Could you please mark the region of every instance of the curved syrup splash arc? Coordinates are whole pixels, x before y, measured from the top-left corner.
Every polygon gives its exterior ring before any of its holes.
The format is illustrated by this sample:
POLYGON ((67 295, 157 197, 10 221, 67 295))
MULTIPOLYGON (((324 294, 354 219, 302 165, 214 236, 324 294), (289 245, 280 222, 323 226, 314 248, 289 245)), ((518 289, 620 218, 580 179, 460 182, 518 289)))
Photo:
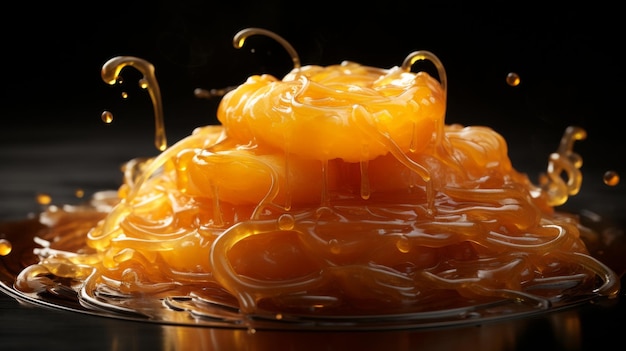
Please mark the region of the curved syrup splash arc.
POLYGON ((155 74, 155 69, 153 65, 147 61, 138 57, 128 56, 118 56, 112 58, 105 63, 101 70, 101 76, 105 83, 112 85, 117 83, 121 71, 124 67, 129 66, 134 67, 143 74, 143 78, 139 82, 141 88, 147 89, 151 98, 153 104, 155 119, 155 145, 159 151, 164 151, 167 147, 167 141, 165 132, 162 102, 160 90, 155 74))
POLYGON ((301 63, 298 55, 296 51, 290 43, 280 36, 271 31, 260 28, 248 28, 240 31, 233 37, 233 46, 238 49, 242 48, 247 38, 253 35, 264 35, 273 39, 280 43, 284 47, 291 57, 293 62, 294 68, 297 69, 301 67, 301 63))
POLYGON ((578 140, 584 140, 586 137, 586 131, 581 127, 571 126, 566 129, 560 142, 558 150, 550 155, 546 173, 540 175, 540 187, 548 196, 550 206, 558 206, 564 204, 570 195, 577 195, 582 185, 582 174, 580 171, 583 162, 581 156, 573 151, 574 142, 578 140))

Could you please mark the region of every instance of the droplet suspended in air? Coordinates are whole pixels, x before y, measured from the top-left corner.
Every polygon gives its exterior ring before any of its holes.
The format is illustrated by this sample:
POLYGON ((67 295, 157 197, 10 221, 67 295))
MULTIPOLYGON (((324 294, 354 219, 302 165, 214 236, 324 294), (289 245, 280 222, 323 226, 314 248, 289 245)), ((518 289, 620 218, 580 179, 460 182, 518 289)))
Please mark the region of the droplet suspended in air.
POLYGON ((514 86, 512 87, 518 86, 521 82, 521 80, 518 74, 514 72, 511 72, 507 74, 506 81, 509 86, 514 86))
POLYGON ((230 91, 235 89, 237 87, 230 86, 229 87, 217 89, 213 89, 207 90, 208 89, 197 88, 194 90, 194 94, 196 98, 210 99, 223 96, 230 91))
POLYGON ((12 250, 12 246, 11 242, 5 239, 0 239, 0 256, 5 256, 9 254, 12 250))
POLYGON ((294 228, 295 223, 295 219, 292 215, 288 214, 282 214, 278 219, 278 225, 281 230, 290 230, 294 228))
POLYGON ((396 243, 397 250, 403 253, 407 253, 410 251, 411 247, 411 243, 409 239, 409 238, 402 234, 396 243))
MULTIPOLYGON (((119 74, 123 68, 129 65, 137 69, 143 74, 143 78, 139 82, 140 87, 147 89, 153 103, 155 118, 155 145, 159 151, 164 151, 167 147, 167 142, 165 134, 165 130, 163 120, 163 112, 160 91, 154 72, 154 66, 150 63, 140 58, 129 56, 117 56, 107 61, 103 66, 101 72, 101 76, 104 82, 108 84, 115 84, 116 81, 120 81, 121 77, 119 74)), ((122 97, 126 98, 129 96, 124 92, 122 97)))
POLYGON ((84 190, 79 188, 75 190, 75 194, 76 198, 83 198, 85 193, 84 194, 84 190))
POLYGON ((103 111, 101 115, 101 118, 104 123, 108 124, 112 123, 113 119, 113 114, 109 111, 103 111))
POLYGON ((121 96, 123 99, 127 99, 128 98, 128 94, 127 92, 123 92, 122 91, 121 96))
POLYGON ((611 170, 605 172, 603 176, 603 180, 605 184, 611 186, 615 186, 619 184, 620 178, 619 174, 615 171, 611 170))

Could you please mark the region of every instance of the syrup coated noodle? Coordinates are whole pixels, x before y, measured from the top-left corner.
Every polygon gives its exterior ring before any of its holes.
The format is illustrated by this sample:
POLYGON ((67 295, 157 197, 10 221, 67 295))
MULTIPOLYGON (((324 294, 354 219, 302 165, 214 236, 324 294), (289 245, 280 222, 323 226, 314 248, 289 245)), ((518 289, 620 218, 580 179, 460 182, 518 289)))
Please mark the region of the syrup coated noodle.
MULTIPOLYGON (((78 225, 67 209, 50 208, 40 218, 62 242, 40 239, 39 262, 24 269, 16 281, 16 288, 29 293, 41 288, 50 275, 73 279, 84 297, 193 296, 249 314, 381 315, 428 311, 511 298, 545 307, 576 289, 587 289, 589 293, 612 297, 618 294, 619 281, 611 270, 589 255, 581 236, 585 230, 576 217, 554 209, 580 190, 582 160, 573 150, 574 141, 585 138, 585 130, 571 126, 564 133, 560 148, 550 156, 548 170, 537 186, 511 165, 504 137, 488 127, 446 124, 446 79, 444 67, 435 55, 424 50, 411 53, 400 66, 384 69, 348 62, 328 66, 302 65, 291 47, 282 41, 294 60, 294 69, 281 79, 268 74, 252 76, 222 97, 217 113, 220 124, 197 128, 191 135, 166 148, 161 124, 160 154, 154 158, 130 160, 124 167, 124 181, 114 197, 93 199, 92 226, 78 225), (438 77, 411 70, 417 60, 431 61, 437 69, 438 77)), ((103 67, 103 79, 113 85, 123 66, 144 67, 145 61, 127 56, 114 58, 103 67)), ((273 34, 256 28, 238 33, 235 43, 241 46, 249 34, 273 34)), ((156 89, 156 83, 148 81, 149 88, 156 89)))

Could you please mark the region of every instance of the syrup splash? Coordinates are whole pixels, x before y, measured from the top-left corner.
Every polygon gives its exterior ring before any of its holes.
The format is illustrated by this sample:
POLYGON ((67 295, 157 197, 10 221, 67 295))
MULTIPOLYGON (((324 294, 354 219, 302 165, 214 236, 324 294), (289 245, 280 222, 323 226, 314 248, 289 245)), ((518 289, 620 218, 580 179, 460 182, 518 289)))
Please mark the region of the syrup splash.
MULTIPOLYGON (((155 145, 159 151, 164 151, 167 147, 167 140, 165 131, 162 102, 160 90, 155 74, 155 68, 151 63, 141 58, 130 56, 117 56, 107 61, 103 66, 101 72, 101 77, 107 84, 114 85, 120 82, 120 74, 123 68, 127 66, 134 67, 143 74, 143 78, 139 82, 139 86, 143 89, 147 89, 151 98, 153 105, 155 120, 155 145)), ((104 111, 102 118, 104 122, 109 123, 113 120, 110 112, 104 111)))
MULTIPOLYGON (((541 178, 540 189, 550 196, 551 204, 563 204, 569 196, 578 193, 583 178, 579 170, 582 163, 580 156, 573 152, 574 141, 585 139, 586 133, 582 128, 571 127, 566 130, 558 150, 550 156, 547 171, 541 178)), ((109 60, 102 69, 102 78, 107 83, 114 84, 120 80, 119 73, 126 66, 132 66, 143 72, 144 78, 139 82, 142 88, 149 89, 154 108, 156 129, 155 144, 160 151, 167 150, 160 95, 152 64, 144 60, 129 56, 121 56, 109 60)), ((215 318, 212 302, 191 298, 170 297, 163 303, 173 310, 190 310, 198 316, 204 316, 208 319, 215 318)), ((257 28, 239 32, 234 41, 235 47, 241 47, 248 36, 255 34, 269 35, 283 44, 291 55, 295 68, 300 68, 299 57, 285 41, 269 32, 257 28)), ((426 52, 417 51, 406 57, 402 67, 408 71, 417 60, 429 60, 434 62, 438 69, 442 86, 446 85, 445 72, 437 59, 426 52)), ((597 291, 608 296, 617 295, 615 277, 605 273, 602 265, 594 262, 590 265, 596 269, 599 276, 606 281, 597 291)), ((67 273, 68 266, 63 262, 55 263, 52 259, 46 267, 53 267, 49 273, 59 276, 84 277, 90 274, 90 270, 79 271, 81 267, 74 267, 73 271, 67 273)), ((32 270, 23 273, 35 277, 30 283, 42 284, 47 292, 58 293, 63 290, 58 283, 51 281, 47 278, 40 279, 36 278, 46 272, 37 271, 37 266, 32 270)), ((97 209, 88 220, 83 219, 81 211, 66 213, 70 222, 82 220, 84 224, 94 225, 104 212, 96 205, 92 209, 97 209)), ((90 296, 83 293, 81 297, 86 305, 93 301, 95 309, 103 305, 94 300, 98 297, 113 300, 125 298, 124 294, 110 291, 108 296, 90 296)), ((142 310, 146 305, 137 301, 124 305, 111 305, 115 313, 131 313, 142 310)), ((277 219, 277 226, 285 232, 294 228, 295 218, 285 213, 277 219)), ((362 162, 360 169, 364 181, 361 186, 361 197, 367 199, 370 194, 367 178, 368 170, 366 162, 362 162)), ((401 234, 394 243, 400 253, 409 253, 412 248, 407 237, 401 234)), ((42 256, 49 256, 54 242, 40 239, 38 241, 42 248, 35 250, 42 256)), ((461 314, 466 318, 489 315, 489 309, 495 306, 488 306, 486 310, 464 310, 461 314)), ((345 249, 338 239, 331 239, 328 243, 331 253, 338 255, 345 249)), ((11 241, 0 239, 0 254, 8 255, 12 249, 11 241)), ((430 179, 426 170, 412 164, 411 169, 426 181, 430 179)), ((122 278, 122 283, 137 284, 137 276, 129 273, 122 278)), ((228 324, 233 316, 221 311, 218 315, 221 322, 228 324)), ((619 176, 615 175, 604 176, 606 184, 619 182, 619 176)), ((278 321, 289 320, 292 316, 276 313, 273 318, 278 321)), ((120 252, 116 260, 126 260, 132 251, 120 252)), ((329 205, 329 197, 325 189, 322 194, 322 205, 329 205)), ((546 309, 550 305, 538 300, 539 308, 546 309)), ((103 113, 103 121, 112 121, 112 114, 107 116, 103 113)), ((248 326, 248 332, 254 333, 256 329, 248 326)), ((326 301, 320 301, 320 308, 325 306, 326 301)), ((42 288, 29 286, 23 290, 42 288)), ((167 319, 169 315, 159 315, 159 318, 167 319)), ((433 196, 429 196, 429 201, 432 207, 433 196)), ((295 319, 295 323, 307 322, 295 319)), ((436 135, 444 135, 442 131, 436 135)), ((325 167, 321 166, 324 174, 325 167)), ((64 291, 71 291, 70 287, 64 291)), ((160 304, 158 300, 153 303, 160 304)))

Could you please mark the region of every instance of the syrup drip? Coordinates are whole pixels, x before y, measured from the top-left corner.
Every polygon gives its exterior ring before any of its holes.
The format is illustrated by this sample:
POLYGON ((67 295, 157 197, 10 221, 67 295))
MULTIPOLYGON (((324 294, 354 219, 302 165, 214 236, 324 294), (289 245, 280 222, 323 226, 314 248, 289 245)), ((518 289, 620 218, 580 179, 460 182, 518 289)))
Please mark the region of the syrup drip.
MULTIPOLYGON (((101 71, 101 78, 108 84, 113 85, 120 82, 119 78, 122 69, 127 66, 134 67, 143 74, 143 78, 139 82, 139 86, 144 89, 147 89, 151 98, 153 106, 155 118, 155 145, 160 152, 167 148, 167 142, 164 124, 163 110, 160 89, 156 79, 154 66, 146 60, 131 56, 118 56, 111 59, 104 64, 101 71)), ((112 120, 111 116, 103 114, 103 120, 108 123, 112 120)), ((123 93, 123 98, 127 97, 127 93, 123 93)))
POLYGON ((291 179, 290 164, 290 157, 287 146, 286 144, 285 153, 285 170, 284 174, 285 180, 285 198, 284 209, 287 211, 291 210, 292 204, 292 187, 293 187, 291 179))
POLYGON ((550 205, 555 206, 561 205, 565 203, 570 195, 574 195, 578 193, 582 184, 582 174, 579 169, 582 165, 582 157, 573 151, 573 145, 575 141, 586 139, 586 131, 579 127, 575 127, 571 126, 566 129, 562 138, 557 152, 550 155, 546 174, 540 175, 540 185, 543 190, 548 196, 550 205))
POLYGON ((322 162, 321 171, 322 183, 321 198, 321 202, 322 206, 328 206, 330 202, 329 188, 328 183, 328 160, 325 159, 320 162, 322 162))
POLYGON ((291 57, 293 63, 293 67, 297 69, 301 67, 300 58, 296 51, 289 42, 282 37, 273 32, 264 29, 258 28, 248 28, 240 31, 234 36, 233 41, 233 46, 238 49, 242 48, 247 38, 254 35, 262 35, 267 36, 275 40, 281 44, 287 51, 291 57))

